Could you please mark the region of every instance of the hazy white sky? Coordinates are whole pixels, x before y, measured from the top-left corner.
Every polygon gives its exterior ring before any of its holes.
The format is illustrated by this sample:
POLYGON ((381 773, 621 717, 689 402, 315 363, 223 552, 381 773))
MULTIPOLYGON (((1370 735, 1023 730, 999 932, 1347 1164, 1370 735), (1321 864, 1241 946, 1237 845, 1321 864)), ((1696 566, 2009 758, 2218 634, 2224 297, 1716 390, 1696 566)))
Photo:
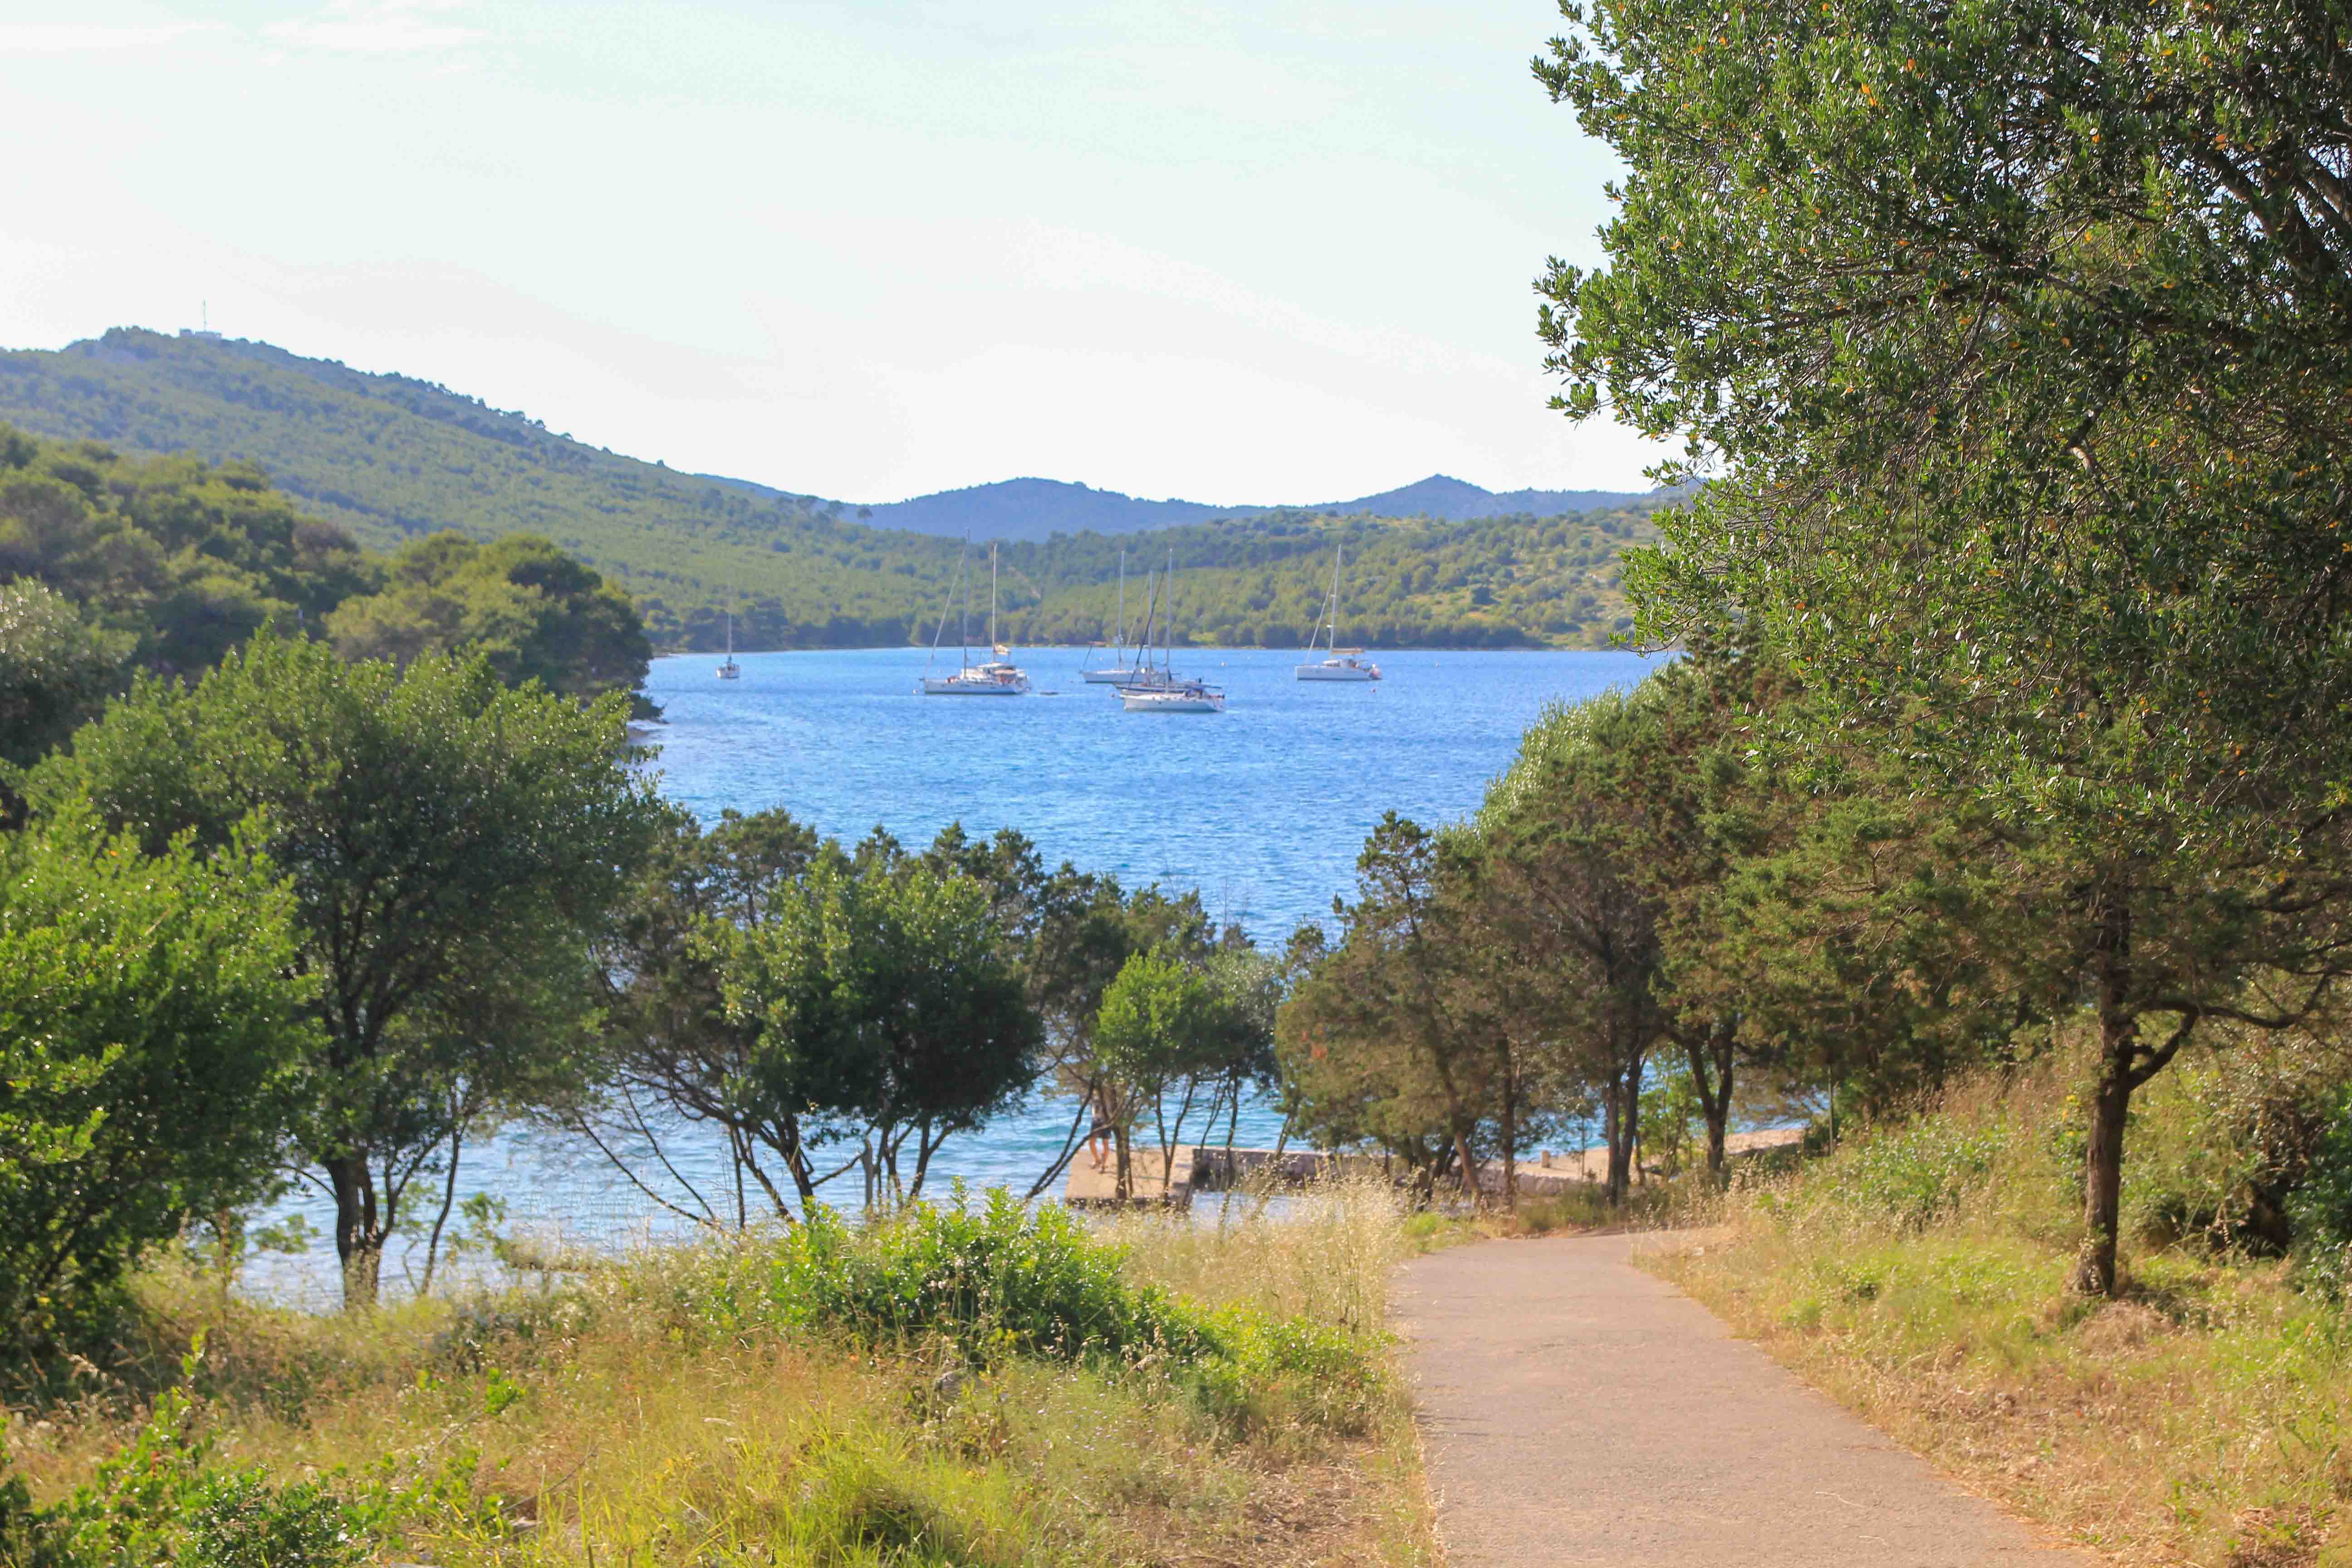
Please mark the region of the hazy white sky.
POLYGON ((1082 0, 595 5, 455 0, 214 0, 209 5, 15 0, 0 10, 0 346, 52 348, 116 325, 194 326, 205 300, 216 331, 445 384, 617 451, 853 500, 880 500, 1024 474, 1221 503, 1340 499, 1443 471, 1491 487, 1633 487, 1658 451, 1614 427, 1574 427, 1545 409, 1530 283, 1549 253, 1592 260, 1612 162, 1531 79, 1527 62, 1560 23, 1551 0, 1082 4, 1082 0))

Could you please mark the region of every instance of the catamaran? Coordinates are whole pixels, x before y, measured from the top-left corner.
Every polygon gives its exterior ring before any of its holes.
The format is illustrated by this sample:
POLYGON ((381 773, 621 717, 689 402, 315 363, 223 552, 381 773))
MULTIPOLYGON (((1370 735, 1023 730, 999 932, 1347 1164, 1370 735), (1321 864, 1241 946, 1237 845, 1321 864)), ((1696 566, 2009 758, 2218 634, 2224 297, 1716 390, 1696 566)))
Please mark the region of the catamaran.
POLYGON ((1126 646, 1124 642, 1124 601, 1125 552, 1121 550, 1119 561, 1118 607, 1115 641, 1111 647, 1112 661, 1108 666, 1084 665, 1080 672, 1083 682, 1118 684, 1129 679, 1132 673, 1126 661, 1126 646))
MULTIPOLYGON (((989 644, 992 658, 976 666, 970 659, 969 639, 970 581, 967 537, 965 552, 960 555, 960 575, 963 591, 960 631, 961 656, 959 670, 951 675, 925 674, 920 684, 921 694, 1010 696, 1028 693, 1031 688, 1025 673, 1009 662, 1010 648, 995 641, 996 584, 996 547, 992 544, 992 595, 989 622, 989 644)), ((933 657, 937 657, 944 634, 945 607, 934 639, 933 657)))
POLYGON ((727 616, 726 647, 727 650, 724 661, 717 667, 717 679, 730 680, 740 679, 741 671, 732 654, 731 616, 731 611, 727 616))
POLYGON ((1335 548, 1334 572, 1323 625, 1318 626, 1307 650, 1309 661, 1294 667, 1297 680, 1340 681, 1378 681, 1383 678, 1378 666, 1362 658, 1364 650, 1360 647, 1339 647, 1336 646, 1341 563, 1344 546, 1335 548), (1323 642, 1327 657, 1319 661, 1312 659, 1318 641, 1323 642))

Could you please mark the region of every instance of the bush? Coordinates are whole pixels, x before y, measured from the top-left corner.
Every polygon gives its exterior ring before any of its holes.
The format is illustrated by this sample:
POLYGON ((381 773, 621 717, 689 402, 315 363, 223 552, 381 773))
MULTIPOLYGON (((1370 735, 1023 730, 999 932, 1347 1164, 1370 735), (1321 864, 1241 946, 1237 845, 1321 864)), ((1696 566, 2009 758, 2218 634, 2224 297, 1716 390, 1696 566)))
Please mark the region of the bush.
POLYGON ((189 1216, 251 1202, 268 1185, 289 1110, 289 1065, 310 1036, 299 1015, 311 986, 295 976, 290 897, 240 833, 222 852, 202 856, 184 836, 154 858, 102 831, 76 805, 32 830, 0 837, 0 1377, 16 1384, 43 1370, 44 1352, 93 1342, 110 1289, 142 1251, 173 1236, 189 1216))
POLYGON ((754 1252, 738 1257, 687 1284, 683 1306, 691 1318, 732 1335, 755 1328, 844 1335, 861 1345, 902 1348, 922 1341, 943 1342, 968 1363, 988 1367, 1021 1356, 1161 1373, 1192 1391, 1208 1413, 1235 1431, 1262 1432, 1312 1426, 1369 1431, 1386 1393, 1376 1336, 1238 1301, 1213 1310, 1129 1277, 1127 1248, 1097 1239, 1058 1205, 1031 1211, 997 1189, 978 1207, 916 1205, 897 1221, 856 1231, 827 1211, 754 1252))
POLYGON ((1889 1221, 1898 1229, 1922 1231, 1958 1208, 1964 1198, 1990 1174, 2006 1139, 2000 1124, 1973 1125, 1958 1119, 1929 1115, 1907 1124, 1851 1141, 1824 1170, 1829 1181, 1826 1201, 1889 1221))
POLYGON ((868 1343, 900 1342, 935 1335, 950 1341, 971 1360, 984 1362, 1010 1353, 1079 1361, 1196 1360, 1221 1348, 1202 1315, 1159 1288, 1133 1286, 1121 1274, 1122 1251, 1091 1238, 1064 1209, 1051 1205, 1031 1212, 997 1189, 979 1207, 918 1205, 894 1223, 856 1231, 822 1208, 709 1291, 702 1306, 723 1328, 763 1321, 775 1326, 841 1332, 868 1343))
POLYGON ((1200 1363, 1190 1373, 1193 1386, 1210 1413, 1237 1430, 1260 1433, 1286 1428, 1312 1427, 1360 1436, 1372 1428, 1388 1392, 1374 1349, 1361 1334, 1298 1319, 1275 1318, 1247 1307, 1230 1307, 1214 1315, 1224 1354, 1200 1363))
POLYGON ((2299 1034, 2273 1035, 2250 1032, 2225 1050, 2202 1060, 2179 1064, 2137 1096, 2130 1129, 2124 1215, 2129 1231, 2157 1247, 2184 1241, 2259 1256, 2282 1256, 2295 1244, 2291 1196, 2307 1174, 2339 1098, 2345 1067, 2334 1050, 2299 1034))
MULTIPOLYGON (((257 1470, 227 1471, 213 1468, 210 1446, 194 1433, 194 1405, 184 1393, 174 1389, 159 1401, 146 1425, 129 1445, 101 1461, 92 1480, 50 1509, 35 1508, 20 1479, 0 1482, 0 1564, 12 1568, 347 1568, 370 1555, 379 1512, 345 1500, 316 1482, 275 1487, 257 1470)), ((192 1375, 200 1352, 192 1352, 184 1365, 192 1375)))
POLYGON ((2286 1201, 2294 1232, 2297 1278, 2307 1286, 2341 1298, 2352 1285, 2352 1085, 2336 1093, 2303 1181, 2286 1201))

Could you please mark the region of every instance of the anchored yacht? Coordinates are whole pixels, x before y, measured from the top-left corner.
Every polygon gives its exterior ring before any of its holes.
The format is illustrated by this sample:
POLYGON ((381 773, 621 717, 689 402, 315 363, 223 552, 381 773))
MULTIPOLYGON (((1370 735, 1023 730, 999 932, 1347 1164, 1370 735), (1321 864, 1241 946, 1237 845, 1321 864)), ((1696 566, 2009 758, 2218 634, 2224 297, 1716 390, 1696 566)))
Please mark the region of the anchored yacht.
POLYGON ((717 667, 717 679, 730 680, 740 679, 741 670, 732 653, 731 616, 730 612, 727 616, 726 655, 723 662, 717 667))
POLYGON ((1383 678, 1378 666, 1362 657, 1365 650, 1360 647, 1341 647, 1335 646, 1343 546, 1335 548, 1334 572, 1323 624, 1318 626, 1307 650, 1310 661, 1295 666, 1295 677, 1300 680, 1334 681, 1378 681, 1383 678), (1318 661, 1312 658, 1318 641, 1322 643, 1327 657, 1318 661))
MULTIPOLYGON (((1018 696, 1032 689, 1026 673, 1010 662, 1010 649, 993 639, 996 607, 996 547, 992 544, 992 593, 989 620, 989 647, 992 657, 976 666, 970 660, 968 637, 970 585, 967 553, 960 557, 960 575, 962 579, 963 613, 960 619, 960 668, 954 674, 923 676, 919 689, 927 695, 1018 696)), ((935 658, 943 637, 945 612, 944 607, 932 650, 935 658)))

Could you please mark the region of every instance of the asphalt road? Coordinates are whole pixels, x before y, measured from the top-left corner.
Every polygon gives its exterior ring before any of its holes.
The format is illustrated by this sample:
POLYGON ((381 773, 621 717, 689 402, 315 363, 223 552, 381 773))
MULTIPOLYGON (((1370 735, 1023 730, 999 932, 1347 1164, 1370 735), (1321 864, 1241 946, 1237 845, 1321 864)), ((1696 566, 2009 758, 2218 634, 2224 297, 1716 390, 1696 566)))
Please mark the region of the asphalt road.
POLYGON ((1792 1376, 1679 1291, 1627 1263, 1633 1237, 1581 1237, 1475 1243, 1434 1253, 1403 1266, 1392 1307, 1416 1388, 1428 1467, 1449 1568, 1526 1568, 1537 1564, 1832 1568, 2091 1568, 2093 1558, 2051 1546, 1792 1376))

